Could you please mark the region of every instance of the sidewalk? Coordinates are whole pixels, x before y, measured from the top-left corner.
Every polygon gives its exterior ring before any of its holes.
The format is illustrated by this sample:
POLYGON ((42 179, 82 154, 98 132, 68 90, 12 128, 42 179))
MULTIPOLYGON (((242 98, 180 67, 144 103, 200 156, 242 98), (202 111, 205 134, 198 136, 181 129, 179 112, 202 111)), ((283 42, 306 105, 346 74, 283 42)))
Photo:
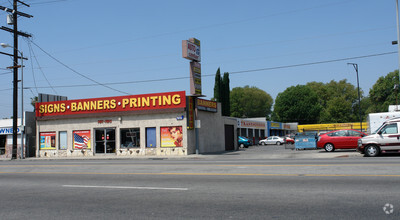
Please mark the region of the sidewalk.
MULTIPOLYGON (((166 155, 154 156, 127 156, 105 155, 100 155, 88 157, 46 157, 34 158, 36 157, 22 159, 32 161, 45 160, 119 160, 159 160, 170 159, 174 160, 187 159, 197 159, 201 160, 216 159, 231 159, 233 158, 241 160, 248 159, 325 159, 336 158, 359 157, 363 157, 363 155, 353 150, 338 150, 334 152, 325 152, 324 150, 318 149, 303 150, 285 149, 284 145, 276 146, 278 145, 262 146, 256 146, 258 145, 247 148, 239 149, 238 151, 234 151, 202 154, 193 154, 181 156, 170 156, 166 155)), ((0 158, 0 161, 11 161, 11 158, 0 158)))

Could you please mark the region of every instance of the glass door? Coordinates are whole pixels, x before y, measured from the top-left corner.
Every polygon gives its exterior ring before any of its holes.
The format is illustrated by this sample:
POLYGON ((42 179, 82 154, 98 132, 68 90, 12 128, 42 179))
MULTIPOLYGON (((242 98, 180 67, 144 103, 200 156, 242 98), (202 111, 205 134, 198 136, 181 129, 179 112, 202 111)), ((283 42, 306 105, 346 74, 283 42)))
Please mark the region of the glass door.
POLYGON ((95 150, 96 154, 102 154, 111 153, 115 153, 115 129, 113 128, 103 128, 101 129, 95 129, 95 150))

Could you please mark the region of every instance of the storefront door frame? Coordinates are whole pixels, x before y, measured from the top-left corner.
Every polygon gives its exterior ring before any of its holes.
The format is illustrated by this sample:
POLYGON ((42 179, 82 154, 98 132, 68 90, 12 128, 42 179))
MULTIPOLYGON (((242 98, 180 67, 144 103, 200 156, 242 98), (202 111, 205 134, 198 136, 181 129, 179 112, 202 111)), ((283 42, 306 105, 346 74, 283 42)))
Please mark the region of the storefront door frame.
POLYGON ((115 154, 116 152, 116 136, 117 136, 116 132, 116 128, 96 128, 94 129, 95 145, 95 154, 115 154))

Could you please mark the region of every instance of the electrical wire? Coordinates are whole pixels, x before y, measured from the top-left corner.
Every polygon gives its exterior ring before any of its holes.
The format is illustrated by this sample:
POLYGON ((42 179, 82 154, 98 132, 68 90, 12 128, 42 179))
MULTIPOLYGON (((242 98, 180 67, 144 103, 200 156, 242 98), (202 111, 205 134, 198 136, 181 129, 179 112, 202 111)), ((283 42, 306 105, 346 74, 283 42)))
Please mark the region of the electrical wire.
MULTIPOLYGON (((291 68, 305 66, 315 65, 329 63, 349 60, 360 59, 379 56, 394 54, 399 53, 396 51, 392 51, 394 52, 387 52, 383 53, 366 55, 360 56, 343 58, 330 60, 321 61, 306 63, 281 66, 272 67, 256 69, 249 70, 235 71, 229 72, 229 74, 236 74, 253 72, 266 71, 274 70, 279 69, 291 68)), ((191 78, 188 76, 186 77, 176 77, 170 78, 156 79, 136 81, 121 82, 107 83, 102 84, 104 85, 117 85, 130 84, 145 83, 163 81, 179 80, 191 78)), ((60 88, 86 87, 97 86, 99 86, 97 84, 82 84, 78 85, 65 85, 55 86, 53 87, 60 88)), ((202 77, 211 77, 216 75, 214 74, 204 74, 206 75, 202 75, 202 77)), ((47 87, 37 87, 40 88, 49 88, 47 87)))
MULTIPOLYGON (((32 50, 33 52, 32 46, 30 42, 31 41, 26 40, 27 44, 28 44, 31 61, 30 63, 31 65, 32 75, 33 77, 34 87, 38 95, 38 92, 39 94, 37 87, 35 73, 32 60, 32 50)), ((26 39, 25 37, 24 39, 26 39)))
POLYGON ((35 60, 38 66, 38 68, 42 74, 48 84, 55 94, 59 94, 57 92, 51 84, 47 78, 42 68, 41 69, 40 63, 39 63, 37 58, 31 46, 28 48, 30 49, 30 53, 32 53, 35 60))
POLYGON ((383 53, 366 55, 362 56, 352 57, 336 59, 332 60, 320 61, 308 63, 298 64, 282 66, 272 67, 268 68, 264 68, 249 70, 237 71, 233 72, 229 72, 230 74, 234 74, 252 72, 264 71, 280 69, 297 67, 313 65, 329 63, 342 61, 356 59, 368 58, 371 57, 380 56, 398 53, 397 51, 392 51, 394 52, 387 52, 383 53))
POLYGON ((11 72, 6 72, 0 73, 0 75, 4 75, 11 74, 14 72, 9 71, 11 72))
POLYGON ((73 69, 56 58, 47 52, 34 42, 31 40, 30 40, 32 44, 33 44, 37 47, 44 53, 66 68, 80 76, 88 80, 93 82, 98 85, 102 86, 109 89, 123 94, 130 95, 129 93, 121 91, 117 89, 111 87, 104 83, 101 83, 88 77, 81 73, 73 69))

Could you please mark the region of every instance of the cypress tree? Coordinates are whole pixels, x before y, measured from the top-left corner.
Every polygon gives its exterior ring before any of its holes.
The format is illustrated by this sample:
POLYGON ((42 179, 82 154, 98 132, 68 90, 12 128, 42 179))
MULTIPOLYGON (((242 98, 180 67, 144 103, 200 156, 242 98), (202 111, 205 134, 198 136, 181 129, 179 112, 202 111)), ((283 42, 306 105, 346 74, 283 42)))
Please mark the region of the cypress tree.
POLYGON ((223 76, 222 83, 222 101, 221 99, 222 105, 222 115, 225 116, 230 116, 230 86, 229 73, 227 72, 225 72, 223 76))
POLYGON ((214 92, 214 96, 213 100, 219 102, 221 102, 221 98, 222 94, 221 96, 222 84, 222 80, 220 72, 220 68, 219 67, 216 73, 215 79, 214 92))

